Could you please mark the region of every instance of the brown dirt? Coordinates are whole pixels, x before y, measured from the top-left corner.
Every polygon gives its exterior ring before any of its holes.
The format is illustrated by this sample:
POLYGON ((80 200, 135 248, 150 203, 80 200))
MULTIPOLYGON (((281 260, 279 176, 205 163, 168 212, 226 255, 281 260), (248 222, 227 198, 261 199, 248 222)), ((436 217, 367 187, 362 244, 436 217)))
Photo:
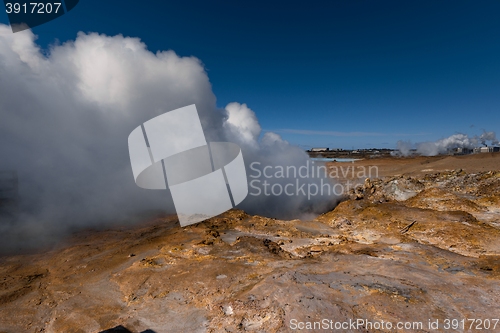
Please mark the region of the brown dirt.
MULTIPOLYGON (((461 169, 469 173, 474 173, 492 170, 496 170, 500 169, 500 153, 484 153, 480 154, 476 154, 457 156, 443 156, 425 157, 426 156, 394 158, 387 157, 357 160, 352 165, 365 167, 372 166, 377 166, 379 170, 379 177, 406 175, 421 176, 438 172, 461 169)), ((345 164, 337 162, 336 165, 340 165, 345 164)))
MULTIPOLYGON (((404 321, 423 322, 423 328, 401 330, 397 332, 444 332, 445 319, 493 319, 499 317, 500 288, 500 154, 483 154, 474 156, 397 159, 358 160, 357 165, 379 165, 381 178, 368 181, 334 209, 310 221, 285 221, 250 215, 236 209, 196 225, 180 228, 175 216, 160 216, 135 227, 79 232, 55 249, 35 254, 13 255, 0 258, 0 332, 100 332, 120 325, 133 332, 290 332, 292 321, 311 322, 327 319, 339 322, 360 319, 395 323, 404 321), (441 326, 437 331, 427 328, 429 320, 440 320, 441 326)), ((361 325, 342 332, 396 332, 389 329, 374 329, 361 325)))

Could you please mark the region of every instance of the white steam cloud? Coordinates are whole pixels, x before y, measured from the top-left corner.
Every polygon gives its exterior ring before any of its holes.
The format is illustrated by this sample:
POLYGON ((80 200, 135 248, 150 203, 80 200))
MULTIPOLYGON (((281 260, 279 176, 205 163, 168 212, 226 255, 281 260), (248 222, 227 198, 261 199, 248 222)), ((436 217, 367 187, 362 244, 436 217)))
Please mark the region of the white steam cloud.
POLYGON ((460 148, 472 149, 482 145, 486 146, 489 145, 498 145, 499 141, 497 140, 495 132, 491 131, 485 131, 479 136, 469 136, 465 134, 458 133, 434 142, 424 142, 413 144, 408 141, 397 141, 397 150, 395 155, 407 156, 411 154, 413 149, 416 154, 426 156, 434 156, 446 153, 453 149, 460 148))
POLYGON ((496 137, 496 133, 492 131, 488 132, 484 131, 482 135, 479 138, 479 139, 483 145, 487 145, 487 141, 491 141, 491 145, 499 145, 499 142, 496 137))
MULTIPOLYGON (((0 24, 0 170, 16 170, 19 176, 21 213, 17 221, 0 223, 0 242, 6 250, 15 250, 30 245, 41 245, 74 228, 107 225, 109 221, 122 222, 148 211, 175 211, 168 191, 159 192, 139 189, 134 183, 128 155, 127 136, 136 126, 162 113, 191 104, 196 104, 208 141, 232 141, 240 144, 247 164, 257 160, 264 165, 304 165, 309 157, 300 149, 290 145, 274 133, 261 134, 261 129, 254 112, 244 104, 232 103, 219 110, 208 77, 200 61, 193 57, 180 57, 172 51, 151 53, 138 38, 80 33, 75 41, 52 47, 47 55, 35 44, 35 37, 29 30, 13 34, 8 26, 0 24)), ((296 217, 306 212, 319 212, 335 204, 335 197, 318 195, 310 200, 302 196, 256 197, 248 196, 241 207, 251 213, 269 214, 278 217, 296 217)))

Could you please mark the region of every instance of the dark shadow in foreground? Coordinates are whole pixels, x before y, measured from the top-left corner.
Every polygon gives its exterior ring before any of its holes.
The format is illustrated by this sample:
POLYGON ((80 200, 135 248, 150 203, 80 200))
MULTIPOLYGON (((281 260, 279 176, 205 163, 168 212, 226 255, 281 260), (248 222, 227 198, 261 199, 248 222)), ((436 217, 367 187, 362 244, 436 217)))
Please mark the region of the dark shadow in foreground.
MULTIPOLYGON (((100 332, 98 333, 134 333, 121 325, 120 325, 113 328, 108 329, 100 332)), ((148 329, 146 330, 139 333, 156 333, 155 331, 148 329)))

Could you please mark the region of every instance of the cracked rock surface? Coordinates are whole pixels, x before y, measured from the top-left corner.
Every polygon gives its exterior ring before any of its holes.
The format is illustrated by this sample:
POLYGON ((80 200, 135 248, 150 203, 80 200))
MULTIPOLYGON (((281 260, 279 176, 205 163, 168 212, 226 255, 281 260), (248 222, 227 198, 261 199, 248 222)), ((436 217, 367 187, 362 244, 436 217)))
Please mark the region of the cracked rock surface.
MULTIPOLYGON (((251 215, 237 209, 198 224, 181 229, 175 216, 160 216, 133 228, 79 232, 57 248, 43 253, 5 256, 0 258, 0 332, 99 332, 121 325, 131 332, 290 332, 290 321, 311 322, 329 319, 336 321, 363 319, 391 322, 441 320, 455 318, 500 318, 500 168, 487 170, 462 167, 458 170, 438 159, 422 165, 422 158, 405 162, 410 171, 399 174, 389 172, 376 179, 360 180, 361 187, 333 210, 310 221, 286 221, 251 215)), ((342 332, 395 332, 390 330, 359 327, 342 332)), ((428 332, 425 326, 422 330, 407 330, 403 332, 428 332)))

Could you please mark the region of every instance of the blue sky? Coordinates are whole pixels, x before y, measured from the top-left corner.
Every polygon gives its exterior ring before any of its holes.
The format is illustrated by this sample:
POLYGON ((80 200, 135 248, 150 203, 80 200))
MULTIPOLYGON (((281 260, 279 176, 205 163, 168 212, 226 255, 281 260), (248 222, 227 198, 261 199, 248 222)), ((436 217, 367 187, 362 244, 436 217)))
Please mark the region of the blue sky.
MULTIPOLYGON (((183 56, 196 56, 204 63, 220 108, 233 101, 245 103, 255 111, 264 130, 276 131, 292 143, 306 147, 323 146, 348 148, 391 147, 400 139, 416 142, 440 139, 455 133, 480 134, 484 130, 500 132, 500 1, 472 1, 309 1, 299 2, 175 1, 82 0, 71 12, 53 21, 33 29, 42 47, 75 38, 78 31, 138 37, 153 51, 171 49, 183 56)), ((0 22, 8 23, 6 15, 2 10, 0 22)))

